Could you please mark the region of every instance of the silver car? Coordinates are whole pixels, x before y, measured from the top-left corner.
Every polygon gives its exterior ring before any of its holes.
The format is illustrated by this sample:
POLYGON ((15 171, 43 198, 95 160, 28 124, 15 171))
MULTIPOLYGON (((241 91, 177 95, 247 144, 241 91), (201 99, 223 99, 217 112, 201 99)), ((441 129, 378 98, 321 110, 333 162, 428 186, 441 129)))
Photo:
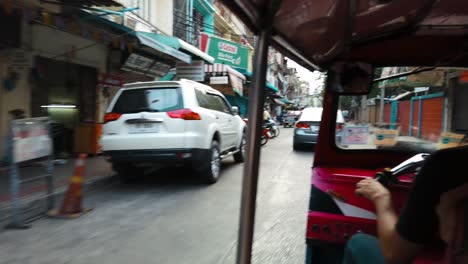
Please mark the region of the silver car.
MULTIPOLYGON (((322 113, 322 108, 314 107, 308 107, 303 110, 298 120, 295 125, 293 140, 293 149, 295 150, 299 149, 303 145, 315 145, 317 142, 319 131, 322 113)), ((337 142, 340 142, 341 138, 341 131, 344 125, 344 119, 341 111, 338 109, 336 125, 336 130, 337 142)))

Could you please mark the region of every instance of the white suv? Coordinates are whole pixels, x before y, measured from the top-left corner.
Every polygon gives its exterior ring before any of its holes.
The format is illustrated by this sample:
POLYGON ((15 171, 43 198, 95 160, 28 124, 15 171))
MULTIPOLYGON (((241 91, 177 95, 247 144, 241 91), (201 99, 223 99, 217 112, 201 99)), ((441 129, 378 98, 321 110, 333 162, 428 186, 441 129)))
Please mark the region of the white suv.
POLYGON ((208 183, 215 183, 219 176, 221 159, 233 155, 235 162, 243 162, 245 157, 246 133, 246 124, 237 114, 238 108, 232 107, 220 92, 210 87, 200 83, 188 80, 166 81, 144 82, 128 84, 119 90, 106 111, 101 142, 105 155, 109 156, 114 168, 124 181, 129 180, 141 171, 138 169, 158 164, 169 165, 180 164, 187 165, 208 183))

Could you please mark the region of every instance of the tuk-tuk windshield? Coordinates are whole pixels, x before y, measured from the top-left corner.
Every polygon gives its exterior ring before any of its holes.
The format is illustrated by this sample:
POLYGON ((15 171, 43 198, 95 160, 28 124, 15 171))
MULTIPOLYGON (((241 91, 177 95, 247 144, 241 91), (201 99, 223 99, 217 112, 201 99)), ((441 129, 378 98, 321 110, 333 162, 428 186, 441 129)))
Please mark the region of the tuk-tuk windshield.
MULTIPOLYGON (((401 149, 419 152, 431 152, 437 149, 448 147, 453 147, 465 144, 465 136, 468 132, 468 119, 462 117, 468 110, 468 69, 458 68, 435 68, 433 70, 374 83, 372 90, 368 95, 350 96, 339 96, 339 109, 347 112, 345 126, 341 129, 337 129, 337 146, 343 149, 401 149)), ((375 78, 380 78, 410 71, 417 67, 386 67, 375 69, 375 78)))

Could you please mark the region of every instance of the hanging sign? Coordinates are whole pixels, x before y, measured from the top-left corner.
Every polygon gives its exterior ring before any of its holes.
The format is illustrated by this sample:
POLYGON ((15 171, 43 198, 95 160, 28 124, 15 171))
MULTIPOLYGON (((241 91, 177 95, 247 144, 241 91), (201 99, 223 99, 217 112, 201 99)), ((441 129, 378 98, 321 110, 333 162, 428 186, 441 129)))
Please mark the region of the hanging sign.
POLYGON ((119 87, 123 86, 124 82, 122 77, 117 75, 103 73, 99 75, 99 84, 106 86, 119 87))
POLYGON ((187 79, 195 81, 204 81, 205 76, 204 65, 204 61, 198 60, 199 61, 194 61, 193 60, 191 64, 187 63, 184 63, 180 62, 176 64, 176 74, 178 79, 187 79))
POLYGON ((424 92, 429 91, 429 87, 415 87, 414 90, 415 93, 422 92, 424 92))
POLYGON ((215 58, 215 62, 244 69, 248 69, 248 63, 249 51, 248 47, 225 39, 219 38, 202 33, 201 36, 201 50, 206 53, 215 58))
POLYGON ((369 127, 365 126, 345 126, 343 130, 342 129, 342 133, 344 133, 343 142, 344 144, 351 145, 361 145, 366 144, 368 143, 369 127))
POLYGON ((12 121, 13 143, 13 158, 15 163, 39 158, 51 155, 52 153, 52 140, 49 133, 49 118, 31 118, 29 119, 21 119, 12 121))
POLYGON ((397 142, 399 132, 398 130, 382 129, 381 130, 377 130, 375 131, 375 135, 374 144, 377 146, 394 146, 397 142))
POLYGON ((238 95, 243 96, 243 80, 234 74, 230 73, 229 72, 229 77, 233 91, 237 93, 238 95))
POLYGON ((453 133, 447 132, 442 132, 437 147, 439 149, 447 148, 456 147, 460 146, 465 136, 464 134, 453 133))

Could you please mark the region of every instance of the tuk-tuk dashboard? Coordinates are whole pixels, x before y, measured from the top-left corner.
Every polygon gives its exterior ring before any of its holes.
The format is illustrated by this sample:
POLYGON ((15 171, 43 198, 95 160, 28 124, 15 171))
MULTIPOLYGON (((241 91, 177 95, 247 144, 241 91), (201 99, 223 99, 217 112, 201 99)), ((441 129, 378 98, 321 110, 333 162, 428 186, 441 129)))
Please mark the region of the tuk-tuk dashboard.
POLYGON ((309 209, 306 236, 309 243, 322 243, 343 244, 354 234, 360 232, 376 235, 376 218, 374 206, 366 199, 355 194, 355 189, 356 183, 365 178, 373 178, 381 176, 383 172, 390 173, 394 173, 395 178, 386 183, 392 194, 393 203, 397 211, 401 210, 407 198, 408 191, 418 170, 422 165, 428 154, 416 155, 402 163, 392 169, 388 168, 367 169, 347 167, 335 167, 331 168, 323 167, 314 167, 312 173, 312 179, 311 196, 309 204, 309 209))

